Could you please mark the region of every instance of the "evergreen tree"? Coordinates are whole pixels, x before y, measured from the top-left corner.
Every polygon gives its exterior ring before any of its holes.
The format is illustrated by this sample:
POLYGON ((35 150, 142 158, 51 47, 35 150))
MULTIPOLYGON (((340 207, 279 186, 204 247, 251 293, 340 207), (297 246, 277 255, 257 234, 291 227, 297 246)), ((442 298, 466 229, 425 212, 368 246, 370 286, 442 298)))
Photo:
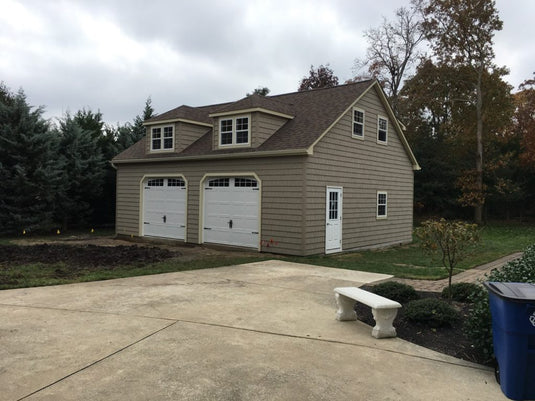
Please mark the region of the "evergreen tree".
MULTIPOLYGON (((135 143, 141 139, 146 133, 146 128, 143 124, 145 121, 155 116, 154 110, 152 106, 152 101, 150 97, 148 97, 145 103, 145 107, 141 116, 137 115, 134 119, 133 123, 130 137, 127 142, 131 143, 124 147, 125 148, 135 143)), ((121 133, 122 134, 120 137, 125 135, 121 133)))
POLYGON ((59 187, 61 165, 56 156, 54 138, 50 131, 48 122, 42 118, 43 108, 32 109, 28 104, 24 93, 21 89, 17 94, 12 94, 3 83, 0 87, 0 174, 3 186, 0 192, 0 233, 10 233, 51 228, 54 208, 54 199, 59 187))
POLYGON ((60 121, 58 131, 59 157, 63 166, 62 178, 63 188, 56 194, 56 217, 62 224, 64 231, 71 223, 76 225, 87 223, 92 214, 92 202, 101 197, 105 171, 105 161, 98 141, 99 137, 95 137, 94 132, 82 128, 76 119, 67 114, 64 119, 60 121))

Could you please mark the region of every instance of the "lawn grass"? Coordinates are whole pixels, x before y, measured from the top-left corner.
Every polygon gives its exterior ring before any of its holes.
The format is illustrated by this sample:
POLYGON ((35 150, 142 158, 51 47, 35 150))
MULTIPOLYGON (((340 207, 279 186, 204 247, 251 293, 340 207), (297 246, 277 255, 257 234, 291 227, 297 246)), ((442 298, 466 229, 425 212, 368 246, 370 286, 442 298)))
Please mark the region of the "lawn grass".
MULTIPOLYGON (((73 269, 63 263, 49 264, 45 263, 29 264, 21 266, 0 265, 0 289, 52 285, 101 280, 217 267, 247 263, 270 259, 273 259, 273 255, 259 253, 258 256, 237 256, 214 257, 185 261, 175 258, 147 265, 135 265, 119 266, 112 269, 101 268, 73 269)), ((384 249, 353 252, 331 255, 321 255, 305 257, 276 257, 282 260, 300 263, 326 266, 337 268, 389 274, 402 278, 425 279, 435 280, 447 277, 447 272, 438 259, 422 251, 416 238, 412 244, 384 249)), ((481 228, 481 241, 476 250, 458 266, 456 273, 480 265, 521 250, 535 243, 535 225, 494 223, 481 228)), ((42 239, 51 240, 59 239, 61 236, 43 236, 42 239)), ((0 243, 9 244, 9 239, 3 238, 0 243)), ((94 234, 106 235, 104 231, 94 234)))
MULTIPOLYGON (((321 265, 352 270, 390 274, 400 278, 423 279, 435 280, 448 277, 447 270, 443 267, 439 259, 423 252, 419 245, 418 240, 415 236, 412 244, 384 249, 355 252, 333 255, 322 255, 299 258, 286 258, 292 261, 317 265, 321 265)), ((535 244, 535 225, 498 223, 492 223, 481 228, 481 241, 475 250, 463 261, 459 264, 454 273, 456 273, 493 261, 502 257, 524 249, 530 245, 535 244)))
POLYGON ((213 257, 189 261, 181 261, 177 258, 142 266, 136 265, 115 266, 111 269, 101 268, 84 268, 72 269, 63 262, 50 264, 44 263, 37 263, 5 267, 0 266, 0 290, 8 289, 55 285, 104 280, 155 274, 211 268, 255 262, 270 259, 268 256, 261 254, 257 257, 213 257))

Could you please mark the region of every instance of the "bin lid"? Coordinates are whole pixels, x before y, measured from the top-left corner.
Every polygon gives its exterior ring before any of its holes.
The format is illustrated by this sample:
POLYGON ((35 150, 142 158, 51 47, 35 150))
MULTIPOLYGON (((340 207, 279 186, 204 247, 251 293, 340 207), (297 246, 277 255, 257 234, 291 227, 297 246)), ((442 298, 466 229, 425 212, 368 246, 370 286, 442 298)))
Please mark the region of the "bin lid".
POLYGON ((518 302, 523 301, 535 301, 535 284, 527 283, 498 282, 497 282, 485 282, 484 284, 487 289, 497 295, 505 299, 518 302))

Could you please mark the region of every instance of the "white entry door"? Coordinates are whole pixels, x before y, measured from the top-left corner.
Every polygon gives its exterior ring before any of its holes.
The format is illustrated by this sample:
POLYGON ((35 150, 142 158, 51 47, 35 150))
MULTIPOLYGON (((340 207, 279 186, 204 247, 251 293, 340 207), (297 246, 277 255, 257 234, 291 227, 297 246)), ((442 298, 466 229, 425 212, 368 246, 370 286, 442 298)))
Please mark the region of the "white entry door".
POLYGON ((259 244, 259 234, 260 190, 258 181, 253 178, 243 177, 224 177, 205 180, 204 186, 204 209, 203 242, 258 248, 259 244))
POLYGON ((145 181, 143 185, 143 235, 177 239, 185 239, 186 213, 186 188, 185 181, 181 178, 168 177, 170 178, 151 178, 145 181))
POLYGON ((327 187, 326 196, 326 237, 325 252, 327 253, 338 252, 342 250, 342 194, 343 192, 341 187, 327 187))

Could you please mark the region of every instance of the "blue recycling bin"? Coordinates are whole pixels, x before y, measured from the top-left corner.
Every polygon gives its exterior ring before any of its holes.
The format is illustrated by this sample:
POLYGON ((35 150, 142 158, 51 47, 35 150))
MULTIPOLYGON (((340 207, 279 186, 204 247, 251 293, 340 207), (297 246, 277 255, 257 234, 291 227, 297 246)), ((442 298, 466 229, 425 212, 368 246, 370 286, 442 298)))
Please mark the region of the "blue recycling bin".
POLYGON ((515 400, 530 400, 535 399, 535 284, 521 283, 487 282, 483 284, 488 289, 492 321, 494 351, 497 362, 496 378, 500 384, 503 393, 509 398, 515 400))

